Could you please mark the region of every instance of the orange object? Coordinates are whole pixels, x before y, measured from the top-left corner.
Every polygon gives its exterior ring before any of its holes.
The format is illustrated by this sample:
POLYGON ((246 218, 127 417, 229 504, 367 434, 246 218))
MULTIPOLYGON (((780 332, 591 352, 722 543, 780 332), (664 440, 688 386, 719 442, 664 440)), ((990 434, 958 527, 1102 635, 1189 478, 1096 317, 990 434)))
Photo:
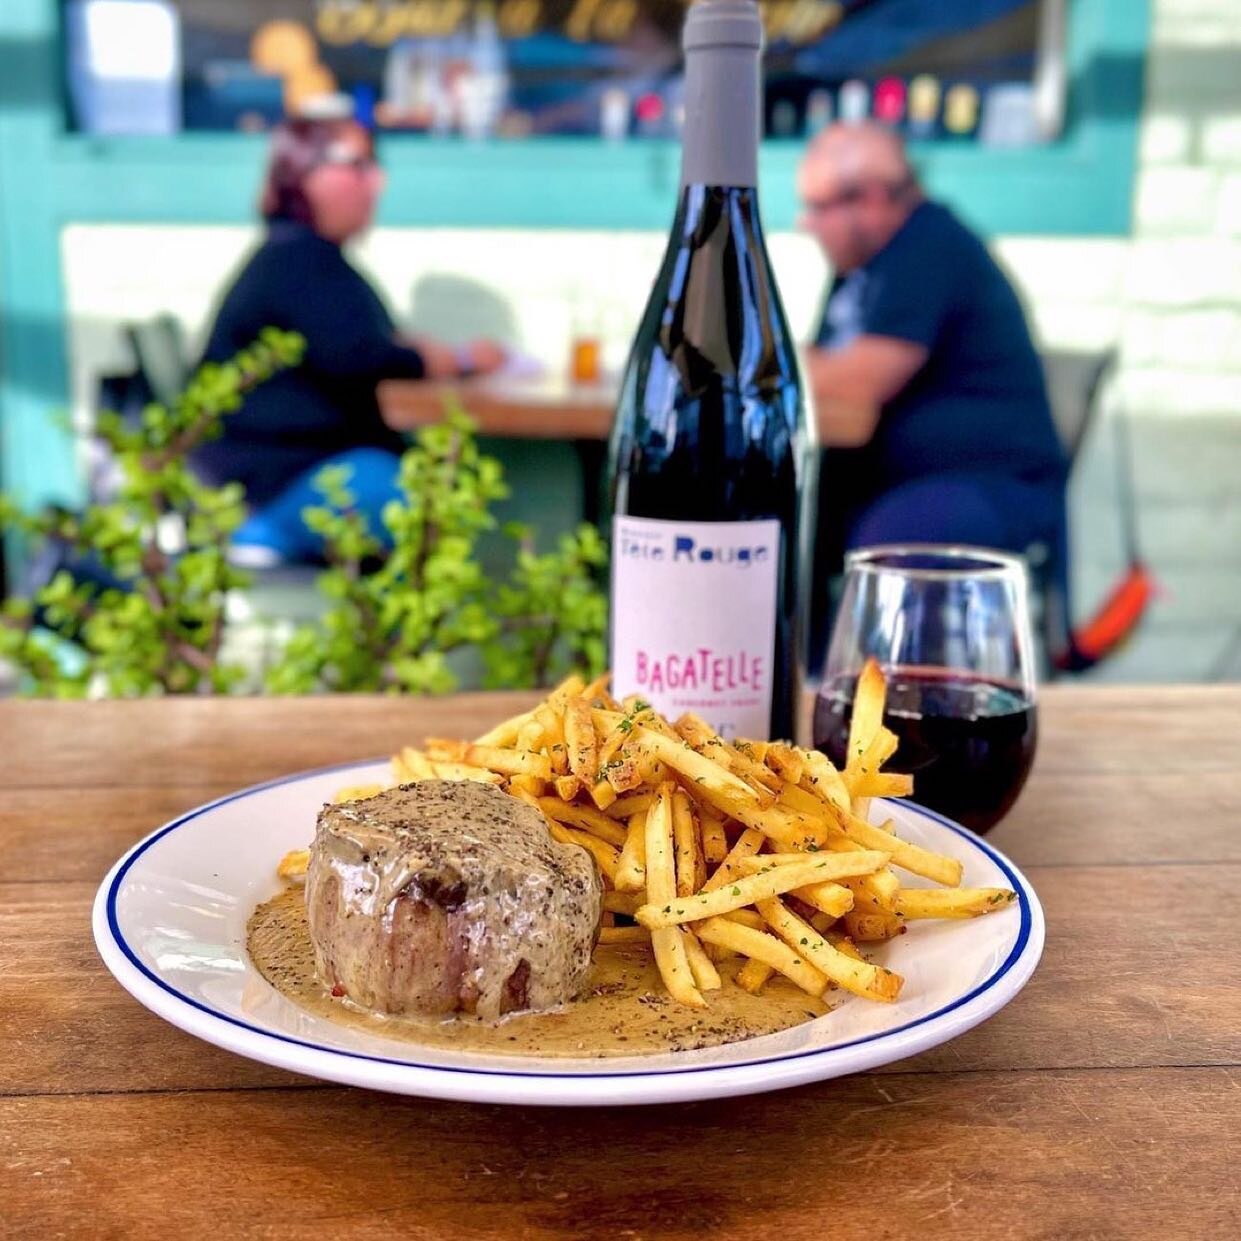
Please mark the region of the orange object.
POLYGON ((1081 671, 1094 666, 1113 653, 1135 632, 1149 604, 1156 594, 1156 584, 1148 569, 1139 561, 1135 561, 1108 597, 1088 622, 1070 635, 1069 646, 1056 660, 1057 667, 1066 671, 1081 671))
POLYGON ((573 382, 585 384, 596 383, 601 379, 601 349, 599 339, 588 337, 579 337, 574 340, 572 348, 571 373, 573 382))

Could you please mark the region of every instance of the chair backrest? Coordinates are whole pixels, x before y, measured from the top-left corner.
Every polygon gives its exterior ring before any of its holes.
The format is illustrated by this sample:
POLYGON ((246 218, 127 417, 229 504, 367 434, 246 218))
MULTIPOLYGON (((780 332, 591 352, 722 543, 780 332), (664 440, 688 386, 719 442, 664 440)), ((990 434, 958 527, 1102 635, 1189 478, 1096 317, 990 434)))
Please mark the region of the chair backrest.
POLYGON ((1098 409, 1098 397, 1104 381, 1116 361, 1116 349, 1095 352, 1052 351, 1043 353, 1042 358, 1049 399, 1054 421, 1071 463, 1075 460, 1098 409))
POLYGON ((147 321, 128 324, 125 330, 133 350, 138 369, 146 381, 155 400, 165 404, 171 402, 184 388, 191 371, 182 330, 179 322, 171 314, 164 314, 147 321))

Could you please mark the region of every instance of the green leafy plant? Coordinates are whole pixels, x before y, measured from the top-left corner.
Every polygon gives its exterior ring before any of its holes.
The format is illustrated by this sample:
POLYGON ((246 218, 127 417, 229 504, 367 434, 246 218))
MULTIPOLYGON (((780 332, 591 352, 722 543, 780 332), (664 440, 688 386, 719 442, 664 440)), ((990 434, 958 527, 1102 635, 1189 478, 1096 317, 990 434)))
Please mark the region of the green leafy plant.
POLYGON ((443 693, 459 684, 448 656, 469 646, 481 650, 488 686, 542 686, 560 672, 574 667, 596 674, 603 667, 606 602, 595 581, 606 554, 594 527, 585 526, 561 539, 555 551, 539 555, 533 550, 530 532, 517 526, 506 529, 517 549, 509 580, 495 586, 488 580, 478 558, 480 538, 497 526, 490 506, 509 494, 498 462, 480 452, 472 423, 458 407, 451 406, 442 423, 422 428, 401 462, 399 483, 403 499, 389 504, 383 514, 390 551, 355 506, 346 469, 325 468, 316 481, 326 504, 305 510, 305 521, 323 537, 329 566, 319 582, 330 605, 318 623, 296 629, 268 677, 269 689, 282 694, 320 690, 443 693))
POLYGON ((62 569, 31 599, 9 599, 0 610, 0 653, 22 670, 28 691, 44 696, 79 697, 96 687, 118 696, 170 693, 228 692, 244 672, 220 660, 227 592, 247 584, 248 577, 228 564, 227 542, 244 518, 243 489, 236 483, 217 488, 200 483, 188 466, 188 456, 198 445, 220 434, 223 418, 239 407, 246 393, 301 358, 305 343, 295 334, 269 329, 227 364, 207 364, 194 375, 183 394, 168 406, 152 404, 143 411, 140 425, 131 428, 116 414, 101 414, 95 431, 115 456, 120 480, 115 498, 77 513, 53 511, 31 517, 0 496, 0 523, 32 539, 55 538, 77 555, 90 558, 108 586, 79 581, 62 569), (169 551, 172 534, 178 547, 169 551))

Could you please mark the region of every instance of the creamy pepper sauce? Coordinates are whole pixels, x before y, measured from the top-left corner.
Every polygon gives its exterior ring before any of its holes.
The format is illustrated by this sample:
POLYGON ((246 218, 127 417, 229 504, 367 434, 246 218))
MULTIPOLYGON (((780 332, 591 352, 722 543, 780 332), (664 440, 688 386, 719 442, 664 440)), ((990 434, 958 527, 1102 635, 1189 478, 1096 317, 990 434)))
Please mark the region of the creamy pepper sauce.
POLYGON ((719 966, 724 986, 706 994, 708 1009, 693 1009, 676 1002, 666 993, 650 950, 644 945, 598 946, 582 997, 551 1011, 516 1014, 492 1023, 461 1015, 446 1019, 372 1013, 330 993, 317 976, 301 887, 291 887, 256 908, 247 925, 247 946, 255 966, 269 983, 293 1002, 317 1015, 382 1036, 433 1046, 520 1056, 605 1057, 698 1049, 777 1032, 825 1013, 831 1005, 808 995, 777 974, 756 997, 732 981, 740 960, 733 958, 719 966))

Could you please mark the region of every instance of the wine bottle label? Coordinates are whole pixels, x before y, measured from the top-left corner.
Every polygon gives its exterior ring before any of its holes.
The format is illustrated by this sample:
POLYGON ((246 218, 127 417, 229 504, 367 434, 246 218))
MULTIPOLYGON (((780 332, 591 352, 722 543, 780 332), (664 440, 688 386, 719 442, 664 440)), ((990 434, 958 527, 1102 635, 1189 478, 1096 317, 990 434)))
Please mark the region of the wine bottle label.
POLYGON ((700 715, 725 736, 764 739, 769 736, 781 531, 779 521, 693 522, 658 520, 617 515, 613 518, 611 661, 614 697, 638 694, 671 719, 687 711, 700 715))

